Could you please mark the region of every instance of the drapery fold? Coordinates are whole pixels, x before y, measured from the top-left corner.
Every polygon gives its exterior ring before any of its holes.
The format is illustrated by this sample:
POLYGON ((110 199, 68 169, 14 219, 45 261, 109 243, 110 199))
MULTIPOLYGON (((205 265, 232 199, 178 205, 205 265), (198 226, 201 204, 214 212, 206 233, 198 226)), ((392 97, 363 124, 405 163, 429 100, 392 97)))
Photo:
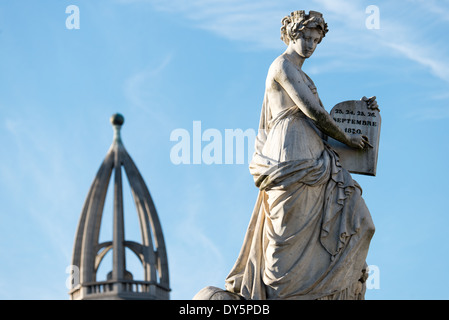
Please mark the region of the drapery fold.
POLYGON ((355 289, 362 274, 369 245, 374 229, 370 214, 361 196, 362 190, 347 171, 340 165, 338 156, 323 140, 313 123, 295 106, 286 109, 272 117, 265 97, 260 120, 259 133, 256 139, 255 152, 250 165, 250 171, 259 190, 258 197, 238 259, 226 280, 226 290, 239 294, 248 299, 346 299, 357 298, 355 289))

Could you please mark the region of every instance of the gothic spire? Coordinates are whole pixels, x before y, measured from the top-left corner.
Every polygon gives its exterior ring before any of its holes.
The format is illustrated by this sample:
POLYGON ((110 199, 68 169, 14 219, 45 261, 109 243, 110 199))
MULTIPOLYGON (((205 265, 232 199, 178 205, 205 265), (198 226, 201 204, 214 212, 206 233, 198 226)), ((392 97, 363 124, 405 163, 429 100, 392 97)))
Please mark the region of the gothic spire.
POLYGON ((122 141, 120 131, 125 119, 121 114, 114 114, 110 120, 114 130, 113 142, 92 184, 84 204, 79 222, 74 245, 72 265, 79 270, 79 277, 69 294, 72 299, 169 299, 169 284, 168 263, 164 239, 158 215, 148 189, 138 169, 126 150, 122 141), (134 200, 140 225, 142 243, 126 240, 124 229, 123 189, 122 168, 128 179, 134 200), (113 240, 99 243, 99 236, 105 200, 111 176, 113 176, 113 240), (133 280, 133 275, 126 270, 126 262, 125 249, 131 250, 141 261, 145 280, 141 281, 133 280), (112 269, 105 281, 97 281, 97 271, 104 257, 112 249, 112 269))

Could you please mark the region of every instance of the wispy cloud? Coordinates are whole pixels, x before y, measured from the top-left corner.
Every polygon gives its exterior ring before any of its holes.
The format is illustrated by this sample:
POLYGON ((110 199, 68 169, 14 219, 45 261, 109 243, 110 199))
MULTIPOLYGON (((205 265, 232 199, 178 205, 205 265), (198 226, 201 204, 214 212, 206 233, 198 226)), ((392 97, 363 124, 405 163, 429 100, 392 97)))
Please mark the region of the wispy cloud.
POLYGON ((408 0, 416 9, 419 14, 411 21, 405 19, 400 21, 407 26, 407 31, 402 30, 401 38, 397 42, 395 37, 389 41, 385 41, 385 44, 400 53, 405 57, 425 67, 434 75, 445 82, 449 83, 449 48, 446 41, 440 41, 440 34, 437 30, 445 30, 449 29, 449 1, 441 0, 437 2, 433 0, 408 0))
POLYGON ((141 2, 150 4, 157 10, 182 16, 192 21, 194 27, 212 32, 227 39, 246 42, 259 47, 268 48, 279 48, 283 45, 279 38, 280 19, 284 16, 289 3, 295 3, 292 1, 287 1, 280 4, 276 2, 263 0, 261 1, 237 0, 218 0, 214 1, 206 0, 194 0, 190 1, 176 0, 169 1, 161 0, 117 0, 121 3, 128 4, 141 2))
POLYGON ((168 124, 170 120, 162 110, 162 106, 157 106, 158 96, 158 89, 157 85, 161 74, 170 63, 173 57, 173 54, 168 54, 155 66, 151 65, 129 76, 124 82, 124 93, 126 98, 130 101, 130 105, 138 108, 142 111, 150 115, 152 119, 156 120, 159 123, 168 124))
POLYGON ((438 19, 449 22, 449 1, 445 0, 408 0, 411 4, 415 6, 418 5, 422 11, 420 12, 427 12, 431 14, 438 19))
MULTIPOLYGON (((417 19, 410 21, 398 14, 390 14, 398 10, 397 4, 385 3, 378 4, 381 15, 381 30, 369 30, 365 28, 366 10, 367 4, 361 1, 335 0, 313 0, 306 4, 310 8, 297 8, 304 5, 293 1, 275 2, 271 1, 227 0, 208 1, 204 0, 188 1, 174 0, 170 1, 156 0, 117 0, 121 3, 133 3, 144 2, 149 3, 157 10, 175 13, 191 20, 194 26, 214 33, 225 38, 250 44, 256 48, 274 49, 278 50, 283 48, 283 44, 279 39, 280 19, 291 11, 301 9, 323 11, 330 25, 331 32, 325 41, 332 44, 332 54, 337 54, 342 62, 338 64, 334 64, 329 67, 342 67, 355 60, 364 60, 389 54, 402 57, 426 68, 434 75, 445 82, 449 83, 449 53, 446 45, 443 49, 433 41, 423 37, 417 40, 414 35, 432 31, 423 27, 422 19, 417 19), (426 48, 426 50, 417 50, 417 47, 426 48), (377 51, 373 48, 384 48, 377 51), (332 25, 340 25, 334 29, 332 25)), ((443 24, 449 22, 449 3, 445 1, 438 1, 409 0, 408 2, 420 7, 422 11, 439 19, 439 23, 443 24)), ((327 56, 331 53, 317 51, 317 55, 327 56)))
POLYGON ((380 55, 388 55, 386 50, 378 50, 374 48, 386 48, 391 49, 391 54, 398 55, 414 62, 428 69, 432 74, 445 82, 449 83, 449 53, 446 48, 442 48, 433 38, 427 36, 434 34, 433 26, 421 18, 425 17, 425 10, 430 15, 442 16, 447 23, 449 10, 447 1, 438 4, 434 1, 408 0, 419 5, 422 10, 423 17, 411 20, 405 17, 390 14, 399 10, 391 4, 385 3, 379 4, 381 30, 367 30, 363 24, 367 16, 363 5, 345 0, 313 0, 320 5, 326 13, 330 13, 334 19, 344 26, 344 33, 339 32, 335 39, 345 44, 350 43, 352 47, 356 47, 359 56, 374 57, 378 51, 380 55), (389 18, 395 16, 394 20, 389 18), (348 28, 352 32, 347 32, 348 28), (417 37, 418 33, 422 37, 417 37), (354 37, 350 38, 351 33, 354 37))
POLYGON ((45 236, 46 240, 55 248, 60 255, 69 261, 71 252, 66 246, 67 241, 73 241, 72 236, 68 237, 66 227, 69 216, 61 213, 75 205, 76 183, 74 177, 70 176, 67 166, 70 162, 71 155, 67 154, 66 141, 61 137, 52 136, 42 124, 45 120, 39 119, 39 115, 33 114, 30 118, 22 116, 18 118, 7 117, 2 124, 4 136, 9 142, 9 156, 0 169, 0 179, 3 185, 8 187, 9 198, 3 200, 3 206, 6 211, 3 219, 15 219, 16 215, 32 219, 33 224, 40 227, 34 230, 45 236), (25 195, 24 190, 33 190, 25 195))
POLYGON ((441 60, 436 58, 435 51, 430 48, 422 48, 422 46, 415 47, 415 45, 405 42, 400 43, 390 42, 385 42, 385 45, 391 48, 400 53, 405 57, 421 65, 430 70, 431 73, 442 80, 449 83, 449 63, 445 60, 441 60))

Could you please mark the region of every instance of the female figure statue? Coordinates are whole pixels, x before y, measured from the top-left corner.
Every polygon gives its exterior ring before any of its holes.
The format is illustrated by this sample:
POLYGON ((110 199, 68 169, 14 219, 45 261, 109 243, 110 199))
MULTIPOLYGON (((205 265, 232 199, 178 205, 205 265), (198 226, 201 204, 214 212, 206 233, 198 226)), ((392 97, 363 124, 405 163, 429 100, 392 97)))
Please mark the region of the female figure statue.
MULTIPOLYGON (((260 191, 240 254, 226 281, 226 290, 247 299, 364 299, 364 282, 367 277, 365 261, 371 239, 374 233, 374 226, 369 212, 361 196, 362 190, 346 169, 340 165, 338 156, 326 142, 327 135, 353 148, 364 148, 370 146, 367 137, 355 134, 351 135, 340 129, 322 105, 313 82, 301 69, 306 59, 310 57, 328 30, 321 13, 311 11, 307 15, 303 10, 294 12, 282 20, 281 38, 288 46, 285 52, 276 59, 269 68, 254 155, 250 165, 250 171, 260 191)), ((374 97, 366 100, 368 108, 377 109, 377 103, 374 97)))

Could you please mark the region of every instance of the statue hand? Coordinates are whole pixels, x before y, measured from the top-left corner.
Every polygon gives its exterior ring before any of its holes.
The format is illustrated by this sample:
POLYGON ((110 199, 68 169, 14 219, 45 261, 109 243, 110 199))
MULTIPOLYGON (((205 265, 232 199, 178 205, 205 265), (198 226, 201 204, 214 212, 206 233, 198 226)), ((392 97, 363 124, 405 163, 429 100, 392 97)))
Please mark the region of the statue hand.
POLYGON ((369 147, 373 148, 373 147, 369 142, 368 137, 364 136, 366 135, 354 134, 349 137, 347 145, 353 148, 359 149, 363 149, 369 147))
POLYGON ((366 102, 367 104, 368 109, 376 110, 380 111, 376 100, 376 96, 371 96, 373 97, 367 98, 365 95, 361 100, 366 102))

